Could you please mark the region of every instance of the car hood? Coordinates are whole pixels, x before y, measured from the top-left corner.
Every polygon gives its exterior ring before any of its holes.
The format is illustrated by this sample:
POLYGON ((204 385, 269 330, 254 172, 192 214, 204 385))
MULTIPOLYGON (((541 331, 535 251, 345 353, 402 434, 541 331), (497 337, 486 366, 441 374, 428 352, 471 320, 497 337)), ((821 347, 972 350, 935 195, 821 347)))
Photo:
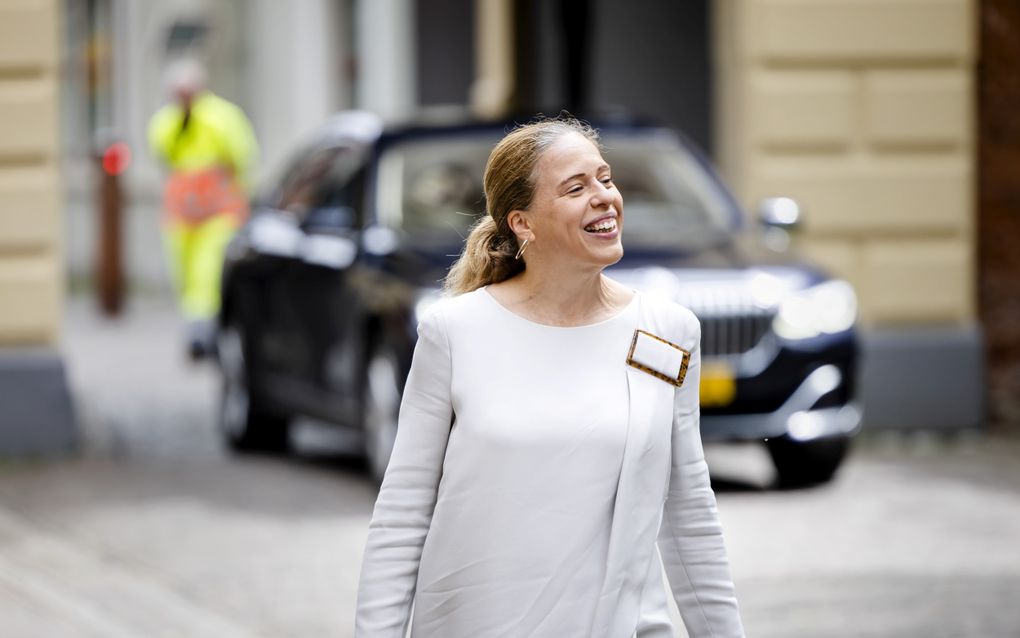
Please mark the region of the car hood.
POLYGON ((714 242, 667 252, 655 252, 625 249, 625 257, 617 264, 605 270, 607 275, 637 290, 664 295, 674 299, 685 299, 690 293, 706 299, 739 290, 772 291, 767 297, 805 288, 828 279, 828 275, 818 268, 803 261, 795 252, 773 250, 766 246, 757 234, 744 233, 721 238, 714 242))
POLYGON ((612 270, 629 270, 653 267, 680 272, 684 271, 745 273, 750 272, 768 272, 775 275, 798 280, 805 286, 813 284, 828 278, 828 274, 818 267, 806 262, 795 250, 782 251, 769 248, 757 233, 745 232, 723 238, 711 243, 707 242, 698 246, 682 247, 669 251, 649 251, 625 247, 625 256, 612 270))

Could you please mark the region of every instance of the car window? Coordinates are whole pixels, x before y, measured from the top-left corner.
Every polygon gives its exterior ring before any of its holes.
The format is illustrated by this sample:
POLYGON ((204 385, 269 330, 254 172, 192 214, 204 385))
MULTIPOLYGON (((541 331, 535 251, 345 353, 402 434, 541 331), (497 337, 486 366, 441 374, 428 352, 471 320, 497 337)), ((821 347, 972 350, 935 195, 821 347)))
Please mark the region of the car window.
POLYGON ((499 136, 460 136, 403 143, 385 153, 380 163, 377 198, 381 222, 425 240, 448 241, 452 238, 464 237, 471 225, 485 210, 484 192, 482 186, 482 177, 489 152, 498 140, 499 136))
POLYGON ((286 173, 281 183, 277 207, 294 215, 300 223, 305 223, 312 215, 316 224, 345 228, 360 226, 361 199, 364 181, 364 169, 360 154, 348 147, 331 147, 313 151, 302 158, 286 173))
POLYGON ((700 241, 730 227, 729 203, 720 191, 721 185, 690 153, 671 140, 661 138, 621 137, 606 136, 603 154, 612 169, 612 177, 624 200, 624 244, 651 248, 663 248, 690 241, 700 241))
MULTIPOLYGON (((622 135, 605 134, 602 139, 604 156, 611 167, 613 179, 625 202, 624 245, 646 248, 666 248, 715 236, 729 227, 729 205, 717 182, 694 157, 671 137, 660 134, 622 135)), ((424 242, 448 243, 466 236, 471 225, 485 210, 482 176, 489 153, 501 136, 497 133, 486 135, 476 133, 456 135, 440 139, 433 137, 402 142, 388 149, 381 158, 377 194, 380 222, 404 231, 424 242)))

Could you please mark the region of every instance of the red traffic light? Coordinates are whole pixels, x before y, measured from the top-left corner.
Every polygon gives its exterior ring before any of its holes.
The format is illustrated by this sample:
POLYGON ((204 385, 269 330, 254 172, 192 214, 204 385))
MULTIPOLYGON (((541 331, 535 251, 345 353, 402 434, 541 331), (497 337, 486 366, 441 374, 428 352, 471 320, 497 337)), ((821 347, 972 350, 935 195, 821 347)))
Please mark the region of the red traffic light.
POLYGON ((109 145, 104 151, 102 157, 102 165, 104 170, 108 175, 115 176, 124 172, 129 166, 131 159, 131 151, 127 144, 123 142, 116 142, 109 145))

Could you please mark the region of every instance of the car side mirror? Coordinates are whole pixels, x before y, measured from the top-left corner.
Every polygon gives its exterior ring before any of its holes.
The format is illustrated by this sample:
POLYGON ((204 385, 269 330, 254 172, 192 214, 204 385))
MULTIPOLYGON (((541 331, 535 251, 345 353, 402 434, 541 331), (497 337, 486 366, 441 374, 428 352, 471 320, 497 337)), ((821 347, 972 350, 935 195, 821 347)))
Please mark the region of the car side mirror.
POLYGON ((348 206, 329 206, 315 208, 308 211, 301 223, 301 228, 306 231, 350 231, 355 227, 356 215, 354 209, 348 206))
POLYGON ((270 208, 254 209, 252 217, 248 225, 248 232, 249 240, 253 248, 263 253, 280 257, 293 257, 297 255, 303 234, 299 228, 294 216, 285 211, 270 208))
POLYGON ((301 259, 306 263, 338 270, 344 270, 353 264, 357 256, 358 250, 357 243, 349 238, 329 235, 312 234, 304 237, 301 246, 301 259))
POLYGON ((793 199, 786 197, 772 197, 761 200, 758 207, 758 220, 767 229, 776 228, 788 231, 794 231, 803 224, 803 214, 799 204, 793 199))
POLYGON ((393 230, 384 226, 376 225, 371 225, 362 232, 361 238, 361 242, 364 249, 368 254, 376 256, 384 256, 394 251, 399 246, 400 240, 398 234, 393 230))

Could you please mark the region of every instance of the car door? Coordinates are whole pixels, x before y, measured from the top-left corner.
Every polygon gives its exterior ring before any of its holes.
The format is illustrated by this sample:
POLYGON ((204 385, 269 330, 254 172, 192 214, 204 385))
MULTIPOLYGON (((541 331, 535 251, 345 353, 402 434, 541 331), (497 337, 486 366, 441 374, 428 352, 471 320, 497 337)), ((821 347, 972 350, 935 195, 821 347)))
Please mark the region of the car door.
POLYGON ((272 393, 287 395, 278 397, 296 412, 331 421, 348 422, 355 418, 354 380, 348 378, 353 367, 346 359, 356 355, 343 346, 357 320, 358 304, 349 281, 356 266, 359 229, 362 225, 361 198, 364 176, 364 152, 355 146, 331 146, 310 154, 281 195, 280 208, 294 218, 298 234, 296 250, 270 287, 269 293, 274 301, 269 353, 271 366, 277 377, 272 393))

